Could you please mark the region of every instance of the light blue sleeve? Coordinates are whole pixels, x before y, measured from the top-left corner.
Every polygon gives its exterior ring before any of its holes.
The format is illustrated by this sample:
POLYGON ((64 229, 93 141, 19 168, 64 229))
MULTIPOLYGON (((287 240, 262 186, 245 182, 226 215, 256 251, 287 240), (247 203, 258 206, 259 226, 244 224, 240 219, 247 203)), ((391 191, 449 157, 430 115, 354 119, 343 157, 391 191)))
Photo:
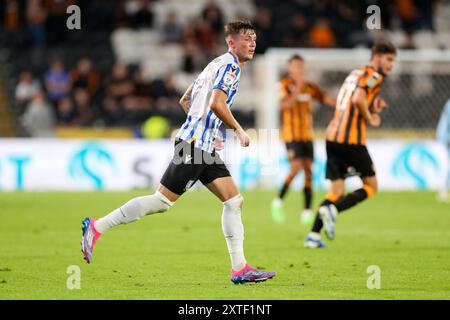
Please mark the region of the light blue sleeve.
POLYGON ((449 100, 444 107, 444 108, 437 126, 437 139, 443 143, 445 144, 450 143, 450 100, 449 100))

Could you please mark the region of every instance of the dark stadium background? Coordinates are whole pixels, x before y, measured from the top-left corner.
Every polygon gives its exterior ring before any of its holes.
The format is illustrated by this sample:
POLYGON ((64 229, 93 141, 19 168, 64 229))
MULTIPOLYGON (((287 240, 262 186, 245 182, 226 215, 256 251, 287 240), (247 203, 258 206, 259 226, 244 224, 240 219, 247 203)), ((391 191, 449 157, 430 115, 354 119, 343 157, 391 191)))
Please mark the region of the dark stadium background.
MULTIPOLYGON (((444 5, 447 1, 404 0, 398 1, 365 1, 355 0, 341 1, 319 0, 277 1, 273 0, 235 1, 113 0, 7 0, 0 3, 0 136, 79 136, 78 128, 119 128, 136 137, 142 136, 141 124, 151 116, 159 115, 168 120, 170 127, 177 128, 184 119, 184 114, 177 104, 178 97, 183 93, 185 83, 173 80, 182 72, 185 79, 193 79, 212 57, 219 55, 225 49, 222 34, 223 22, 237 18, 248 18, 254 22, 258 33, 257 54, 262 55, 269 47, 306 48, 344 48, 369 47, 374 40, 372 34, 365 27, 366 9, 371 3, 381 6, 382 29, 403 35, 394 39, 401 49, 422 49, 424 45, 417 34, 428 34, 436 38, 431 47, 444 49, 449 47, 448 37, 439 37, 449 34, 448 24, 436 23, 450 17, 450 12, 436 12, 437 5, 444 5), (147 60, 160 59, 153 64, 168 66, 155 73, 135 63, 121 63, 113 46, 128 46, 114 41, 114 35, 118 30, 147 31, 150 38, 158 38, 149 45, 149 52, 168 45, 176 51, 177 63, 162 56, 149 56, 147 60), (54 79, 51 67, 57 59, 61 62, 62 73, 55 73, 69 84, 63 93, 54 95, 45 79, 54 79), (74 3, 81 8, 81 30, 68 30, 66 8, 74 3), (25 114, 33 103, 46 105, 41 109, 42 123, 27 123, 25 114), (80 72, 81 60, 86 66, 86 73, 80 72), (21 94, 16 93, 21 86, 21 94)), ((386 86, 383 94, 394 107, 386 111, 385 128, 433 129, 436 125, 441 109, 448 97, 449 74, 424 75, 423 81, 431 82, 434 92, 423 95, 416 95, 412 86, 412 75, 403 70, 401 94, 395 86, 386 86)), ((245 96, 239 99, 234 113, 245 127, 254 127, 256 105, 240 108, 245 96)), ((326 126, 329 117, 323 107, 318 113, 316 123, 319 128, 326 126)), ((346 73, 337 71, 327 75, 324 79, 343 79, 346 73)))

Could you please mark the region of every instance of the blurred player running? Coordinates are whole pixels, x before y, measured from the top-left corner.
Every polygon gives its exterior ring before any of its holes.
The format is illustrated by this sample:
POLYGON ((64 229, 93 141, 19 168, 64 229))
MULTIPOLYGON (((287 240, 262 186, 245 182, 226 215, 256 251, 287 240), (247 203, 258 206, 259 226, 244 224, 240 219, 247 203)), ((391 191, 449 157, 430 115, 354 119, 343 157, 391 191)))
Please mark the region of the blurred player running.
POLYGON ((282 205, 283 201, 292 182, 300 170, 304 171, 305 176, 303 194, 304 192, 304 209, 301 214, 301 221, 305 224, 310 224, 313 219, 313 212, 311 211, 312 193, 312 173, 313 157, 314 153, 313 148, 313 99, 334 108, 337 101, 327 94, 316 85, 304 79, 304 61, 302 57, 298 55, 293 55, 288 62, 288 75, 280 81, 280 89, 281 127, 282 138, 286 145, 290 167, 290 173, 286 178, 277 198, 272 201, 272 217, 275 222, 279 223, 283 223, 285 219, 282 205))
POLYGON ((230 255, 232 268, 230 280, 234 283, 257 282, 273 278, 276 273, 256 269, 247 264, 243 250, 244 230, 241 218, 241 210, 243 199, 227 168, 215 150, 217 132, 222 122, 233 129, 243 147, 249 146, 250 139, 230 111, 237 91, 242 68, 246 62, 252 59, 255 51, 256 39, 254 28, 249 21, 238 21, 229 23, 225 27, 225 36, 229 51, 210 62, 181 98, 180 103, 189 116, 176 136, 174 156, 166 171, 156 192, 152 195, 134 198, 101 219, 86 218, 82 224, 82 249, 86 262, 91 263, 94 246, 100 235, 112 227, 133 222, 147 215, 166 211, 171 208, 177 199, 199 179, 202 183, 223 202, 222 227, 230 255))
POLYGON ((362 201, 374 195, 377 190, 377 180, 372 160, 366 147, 366 124, 376 127, 380 127, 381 119, 378 113, 386 106, 384 100, 378 97, 383 80, 390 72, 394 65, 396 57, 396 49, 394 45, 388 42, 376 42, 372 48, 371 64, 361 69, 352 71, 345 80, 338 94, 337 103, 334 117, 327 128, 326 145, 327 158, 326 171, 326 178, 331 180, 331 188, 325 199, 320 206, 310 233, 306 238, 304 243, 305 247, 314 248, 325 247, 320 235, 320 231, 324 226, 326 236, 332 241, 335 236, 335 222, 338 214, 356 205, 362 201), (349 176, 359 174, 364 187, 345 195, 345 179, 349 176))

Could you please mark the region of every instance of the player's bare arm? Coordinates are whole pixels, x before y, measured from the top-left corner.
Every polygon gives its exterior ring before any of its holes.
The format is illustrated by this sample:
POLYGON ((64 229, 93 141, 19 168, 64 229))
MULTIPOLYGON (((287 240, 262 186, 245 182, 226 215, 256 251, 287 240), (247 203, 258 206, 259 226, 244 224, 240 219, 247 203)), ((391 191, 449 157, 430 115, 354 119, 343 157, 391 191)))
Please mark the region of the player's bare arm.
POLYGON ((388 107, 387 103, 382 97, 378 96, 375 99, 371 108, 370 111, 374 113, 381 113, 384 109, 388 107))
POLYGON ((224 124, 233 129, 235 133, 241 142, 241 146, 245 147, 249 146, 250 142, 250 138, 245 132, 237 121, 232 114, 227 104, 226 105, 227 96, 225 92, 219 89, 215 89, 212 93, 210 100, 210 108, 214 113, 224 124))
POLYGON ((336 106, 336 99, 333 97, 327 94, 325 94, 323 100, 323 104, 325 104, 325 105, 330 107, 334 109, 336 106))
POLYGON ((185 112, 188 113, 189 111, 189 106, 191 98, 193 88, 193 84, 191 84, 183 95, 179 101, 180 104, 185 112))
POLYGON ((364 89, 362 88, 357 88, 353 98, 351 102, 355 104, 363 118, 368 122, 371 126, 376 127, 380 126, 381 122, 381 119, 378 114, 371 114, 368 107, 366 99, 366 93, 364 89))

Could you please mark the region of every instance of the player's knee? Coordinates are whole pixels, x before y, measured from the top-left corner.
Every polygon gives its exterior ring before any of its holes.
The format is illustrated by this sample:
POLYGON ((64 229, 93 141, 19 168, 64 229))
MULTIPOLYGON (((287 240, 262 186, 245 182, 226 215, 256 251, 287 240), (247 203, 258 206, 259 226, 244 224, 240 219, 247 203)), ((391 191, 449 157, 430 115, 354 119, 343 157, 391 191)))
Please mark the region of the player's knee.
POLYGON ((342 198, 343 194, 337 194, 333 192, 328 192, 326 196, 326 200, 331 201, 329 202, 335 203, 337 202, 342 198))
POLYGON ((165 196, 161 193, 161 192, 157 191, 151 196, 154 196, 158 201, 154 208, 154 210, 158 210, 157 211, 146 213, 147 214, 162 212, 164 212, 168 210, 173 206, 173 202, 172 202, 165 196))
POLYGON ((173 202, 169 201, 164 195, 157 191, 153 195, 138 197, 132 199, 123 205, 120 209, 124 218, 124 223, 129 223, 140 219, 141 217, 152 214, 167 211, 173 204, 173 202))
POLYGON ((375 194, 378 190, 378 183, 376 177, 372 177, 364 179, 363 184, 364 182, 363 188, 366 192, 367 193, 367 197, 369 198, 375 194))
POLYGON ((241 209, 243 204, 244 200, 243 196, 240 194, 237 195, 231 198, 224 202, 223 203, 225 208, 229 209, 232 211, 237 211, 241 209))
POLYGON ((312 175, 312 170, 310 169, 306 169, 304 170, 305 176, 306 178, 311 179, 312 175))
POLYGON ((161 192, 157 191, 154 194, 137 198, 139 206, 140 216, 144 216, 156 213, 160 213, 166 211, 172 207, 173 202, 169 201, 161 192))
POLYGON ((366 182, 363 186, 363 188, 366 192, 368 197, 372 197, 378 190, 376 180, 375 182, 367 183, 366 182))
POLYGON ((335 198, 339 199, 345 195, 345 186, 334 186, 336 187, 332 187, 331 190, 330 194, 333 194, 335 198))
POLYGON ((310 171, 306 171, 305 169, 305 184, 307 184, 311 185, 312 183, 312 172, 310 171))

